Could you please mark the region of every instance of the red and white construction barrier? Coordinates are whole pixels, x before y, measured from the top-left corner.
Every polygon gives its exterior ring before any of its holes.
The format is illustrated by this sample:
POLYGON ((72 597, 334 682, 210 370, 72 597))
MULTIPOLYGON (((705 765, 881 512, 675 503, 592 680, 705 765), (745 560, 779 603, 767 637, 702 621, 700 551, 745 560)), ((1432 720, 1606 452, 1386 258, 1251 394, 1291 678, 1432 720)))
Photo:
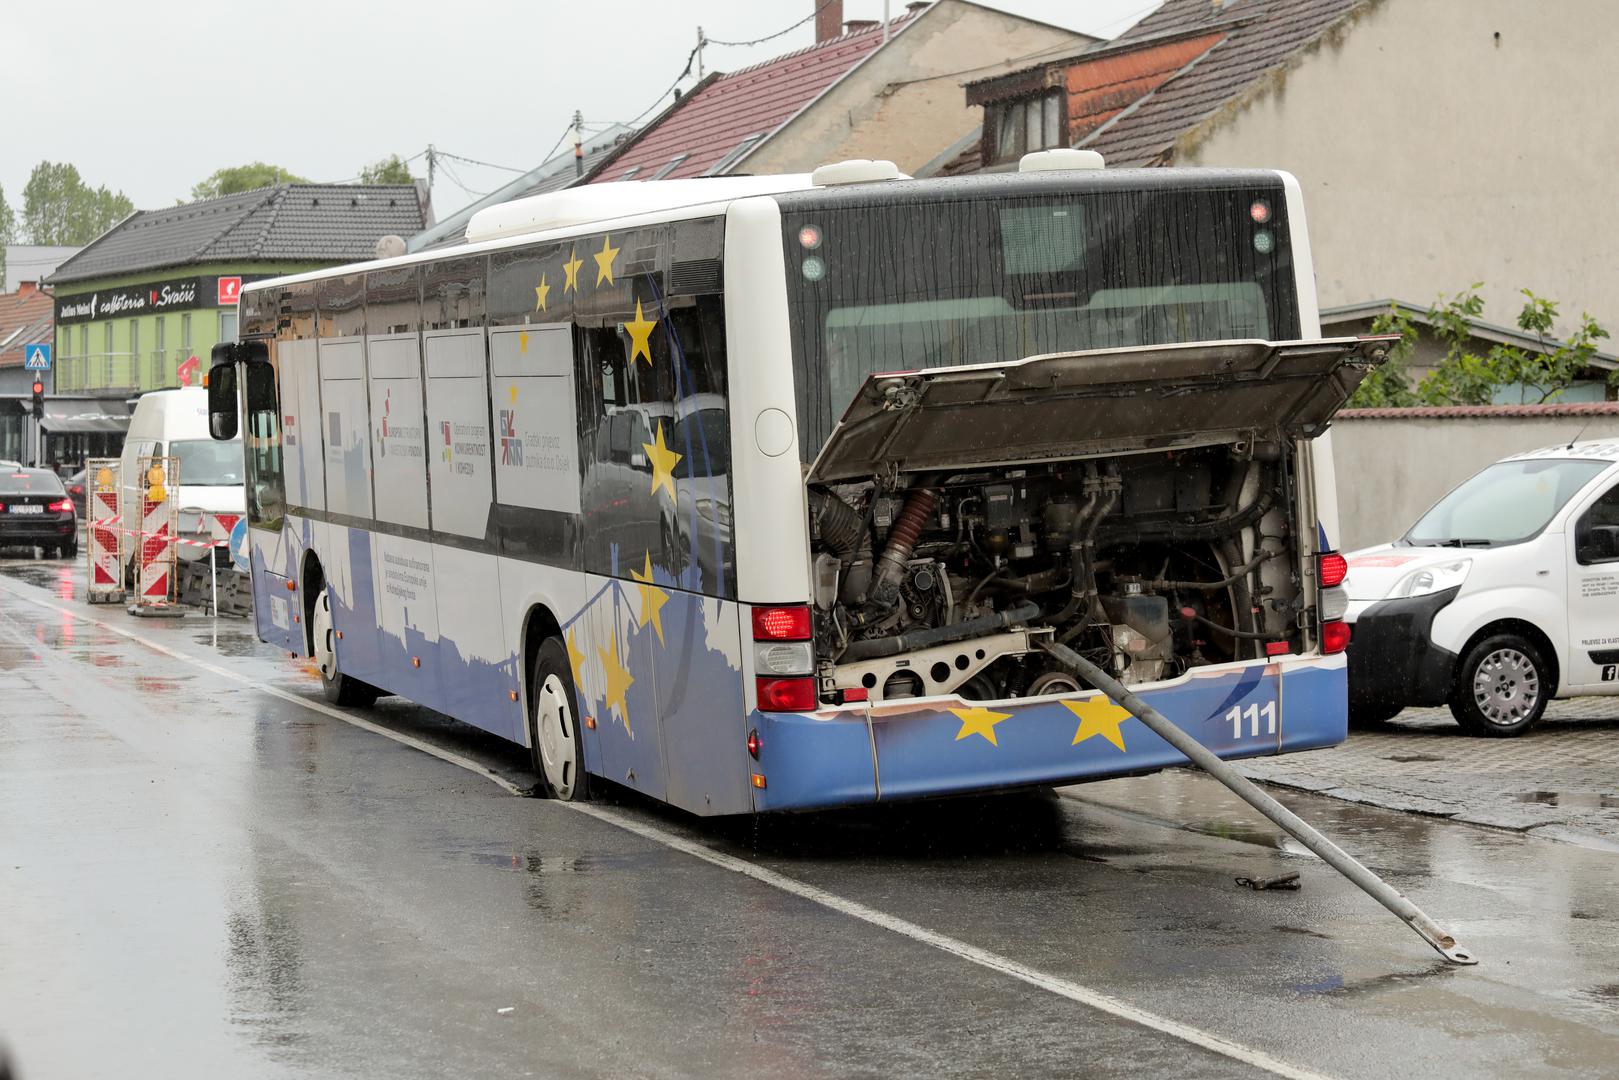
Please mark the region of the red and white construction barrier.
POLYGON ((178 460, 173 457, 142 457, 137 459, 138 478, 136 486, 141 512, 140 528, 138 532, 136 590, 131 613, 149 613, 172 606, 171 593, 174 587, 177 552, 175 492, 180 482, 178 460))
POLYGON ((87 602, 92 603, 121 603, 124 599, 124 581, 120 557, 120 503, 121 481, 119 459, 89 459, 86 463, 85 479, 88 492, 86 503, 87 533, 87 602))

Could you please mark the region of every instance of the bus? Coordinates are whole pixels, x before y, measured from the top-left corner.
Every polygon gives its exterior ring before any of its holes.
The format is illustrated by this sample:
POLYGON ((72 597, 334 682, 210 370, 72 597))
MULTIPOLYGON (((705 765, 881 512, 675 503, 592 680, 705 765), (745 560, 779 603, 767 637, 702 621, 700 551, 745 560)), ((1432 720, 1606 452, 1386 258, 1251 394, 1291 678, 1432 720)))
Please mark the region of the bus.
POLYGON ((1089 780, 1159 770, 1185 759, 1047 651, 1057 642, 1099 663, 1224 758, 1331 746, 1346 737, 1344 560, 1331 549, 1331 473, 1317 442, 1387 341, 1321 338, 1299 184, 1281 171, 1072 168, 1047 153, 1006 174, 914 181, 885 162, 838 162, 810 174, 604 184, 538 196, 480 211, 458 246, 249 284, 240 297, 240 341, 219 346, 209 378, 214 436, 244 438, 254 616, 259 637, 317 665, 329 700, 355 706, 395 693, 530 749, 545 790, 575 800, 605 780, 703 816, 795 810, 1089 780))

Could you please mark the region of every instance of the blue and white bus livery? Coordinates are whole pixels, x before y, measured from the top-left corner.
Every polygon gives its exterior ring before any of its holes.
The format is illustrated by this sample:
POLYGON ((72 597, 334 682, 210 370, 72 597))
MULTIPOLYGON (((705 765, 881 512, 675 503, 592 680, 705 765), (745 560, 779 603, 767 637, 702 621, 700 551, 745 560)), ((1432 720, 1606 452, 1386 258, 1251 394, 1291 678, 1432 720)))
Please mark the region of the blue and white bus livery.
POLYGON ((527 746, 553 795, 581 799, 599 777, 703 815, 799 809, 1129 775, 1179 763, 1182 757, 1040 646, 1056 640, 1109 670, 1223 757, 1269 754, 1334 744, 1346 734, 1343 603, 1326 537, 1335 524, 1317 440, 1386 342, 1320 336, 1297 182, 1277 172, 1059 170, 916 182, 873 162, 811 175, 600 185, 493 207, 474 218, 464 246, 252 284, 242 291, 242 344, 222 347, 210 379, 216 436, 230 437, 242 416, 257 630, 262 638, 318 662, 329 697, 353 705, 396 693, 527 746))

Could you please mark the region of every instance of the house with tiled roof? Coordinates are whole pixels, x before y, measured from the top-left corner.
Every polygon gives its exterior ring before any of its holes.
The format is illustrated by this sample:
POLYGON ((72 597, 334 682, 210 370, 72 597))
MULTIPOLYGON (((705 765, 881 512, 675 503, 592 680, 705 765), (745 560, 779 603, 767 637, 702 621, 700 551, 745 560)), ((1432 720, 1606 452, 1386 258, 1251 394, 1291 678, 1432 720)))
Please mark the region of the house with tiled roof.
POLYGON ((808 171, 825 162, 860 157, 893 159, 904 171, 917 168, 941 153, 971 121, 971 110, 961 101, 960 84, 964 79, 998 73, 1038 56, 1074 51, 1095 42, 1085 35, 966 0, 911 3, 891 22, 843 20, 843 0, 801 0, 815 6, 816 43, 735 72, 709 75, 599 164, 590 183, 808 171))
POLYGON ((283 184, 130 215, 59 266, 47 280, 55 292, 56 390, 123 398, 153 389, 196 384, 214 343, 235 338, 237 297, 244 282, 376 257, 380 238, 413 236, 432 223, 423 185, 409 183, 361 185, 283 184))
MULTIPOLYGON (((27 418, 32 399, 31 388, 37 373, 24 369, 25 351, 28 346, 51 342, 52 338, 52 297, 32 281, 23 281, 15 292, 0 293, 0 459, 27 460, 32 459, 31 424, 27 418)), ((40 376, 49 389, 50 372, 40 376)))
POLYGON ((1097 150, 1110 166, 1230 166, 1283 168, 1297 176, 1304 190, 1321 306, 1358 305, 1392 294, 1425 303, 1483 281, 1480 294, 1497 317, 1519 310, 1524 287, 1560 302, 1564 330, 1583 309, 1619 333, 1619 263, 1608 249, 1619 220, 1619 144, 1605 135, 1619 128, 1619 102, 1606 76, 1619 32, 1619 7, 1603 0, 1568 0, 1551 19, 1535 5, 1506 0, 1168 0, 1115 41, 1022 65, 1009 73, 966 81, 964 98, 977 112, 955 146, 919 170, 923 176, 1015 169, 1021 153, 1057 144, 1097 150))

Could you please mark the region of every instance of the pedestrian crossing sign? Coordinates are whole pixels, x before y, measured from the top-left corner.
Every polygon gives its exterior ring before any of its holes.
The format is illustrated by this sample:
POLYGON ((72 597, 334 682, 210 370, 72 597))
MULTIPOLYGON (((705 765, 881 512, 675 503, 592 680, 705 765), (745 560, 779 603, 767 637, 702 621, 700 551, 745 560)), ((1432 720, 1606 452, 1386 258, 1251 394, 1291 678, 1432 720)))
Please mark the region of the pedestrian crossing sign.
POLYGON ((30 371, 47 371, 51 370, 52 345, 47 343, 29 344, 25 349, 25 356, 24 369, 30 371))

